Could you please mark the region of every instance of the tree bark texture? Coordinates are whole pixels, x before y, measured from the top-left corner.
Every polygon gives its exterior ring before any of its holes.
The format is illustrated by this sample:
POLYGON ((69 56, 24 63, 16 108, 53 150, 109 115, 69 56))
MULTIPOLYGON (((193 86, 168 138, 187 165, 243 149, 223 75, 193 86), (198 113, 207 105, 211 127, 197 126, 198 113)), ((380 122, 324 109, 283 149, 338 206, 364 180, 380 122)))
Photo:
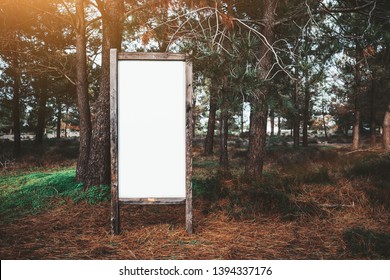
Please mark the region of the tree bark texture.
POLYGON ((21 142, 20 119, 20 97, 21 79, 19 63, 18 56, 18 52, 16 51, 12 53, 13 75, 13 93, 12 108, 13 130, 14 138, 13 153, 14 157, 19 157, 21 153, 21 142))
POLYGON ((355 106, 354 116, 353 131, 353 137, 352 148, 353 150, 357 150, 359 147, 360 123, 360 110, 355 106))
MULTIPOLYGON (((293 143, 294 147, 298 147, 299 146, 300 124, 299 103, 300 82, 298 69, 296 66, 295 71, 295 88, 293 94, 293 103, 294 107, 293 120, 293 125, 292 123, 293 129, 293 143)), ((296 49, 295 54, 295 64, 297 65, 299 64, 298 57, 298 52, 297 54, 298 49, 296 49)))
POLYGON ((45 128, 46 120, 46 106, 48 95, 47 91, 48 89, 47 80, 46 78, 42 78, 42 82, 41 87, 38 104, 37 126, 36 129, 36 137, 35 141, 37 145, 42 145, 45 128))
POLYGON ((87 187, 95 185, 106 185, 110 183, 110 102, 110 48, 116 48, 119 52, 121 48, 123 21, 122 23, 122 19, 124 12, 124 1, 112 0, 106 0, 103 12, 102 10, 103 22, 102 60, 101 69, 101 74, 100 91, 97 103, 96 123, 94 125, 92 135, 87 177, 85 183, 87 187))
MULTIPOLYGON (((195 114, 193 110, 192 119, 193 117, 192 124, 193 124, 192 127, 192 137, 195 138, 195 133, 197 121, 197 117, 198 119, 196 112, 195 114)), ((192 108, 196 108, 196 101, 197 99, 195 95, 192 99, 192 108)))
POLYGON ((229 106, 228 101, 228 96, 229 92, 228 87, 227 77, 224 77, 223 88, 222 87, 221 98, 221 102, 220 125, 220 166, 223 172, 227 172, 229 171, 228 148, 228 126, 229 114, 228 110, 229 106))
POLYGON ((376 121, 375 102, 376 86, 376 82, 373 78, 372 80, 372 84, 370 94, 370 145, 371 147, 375 147, 376 145, 376 121))
POLYGON ((293 94, 294 110, 295 110, 293 116, 293 143, 294 147, 298 147, 299 146, 300 126, 299 104, 298 98, 299 96, 299 88, 300 86, 298 76, 298 70, 296 70, 296 74, 295 89, 293 94))
MULTIPOLYGON (((267 110, 265 103, 266 98, 270 93, 270 88, 265 85, 257 90, 257 92, 250 98, 251 106, 249 141, 248 155, 245 170, 245 175, 259 182, 262 178, 263 165, 265 152, 266 134, 267 110)), ((261 15, 264 25, 261 31, 267 43, 263 42, 260 47, 258 56, 262 58, 259 64, 259 77, 261 80, 265 80, 266 76, 272 65, 273 54, 270 50, 270 46, 274 43, 275 37, 275 11, 279 1, 265 0, 261 15)))
POLYGON ((357 41, 356 44, 356 48, 355 61, 356 59, 354 78, 355 82, 354 89, 354 116, 353 131, 353 135, 352 150, 356 150, 359 148, 360 136, 360 118, 361 114, 360 109, 360 102, 361 80, 361 69, 362 49, 359 45, 357 41))
POLYGON ((61 138, 61 130, 62 112, 62 105, 58 97, 57 100, 57 111, 56 128, 56 138, 59 139, 61 138))
POLYGON ((76 64, 77 64, 76 71, 76 85, 77 99, 79 114, 80 136, 79 153, 76 171, 76 177, 77 181, 82 182, 86 180, 88 166, 92 129, 91 118, 88 93, 87 70, 86 40, 86 33, 85 12, 84 10, 85 0, 77 0, 76 5, 76 64))
POLYGON ((213 153, 215 132, 216 120, 217 102, 218 88, 213 82, 210 87, 210 94, 209 109, 208 128, 204 146, 204 154, 207 155, 212 155, 213 153))
POLYGON ((243 137, 244 135, 244 111, 245 113, 244 104, 244 100, 241 107, 240 126, 240 136, 243 137))
POLYGON ((311 95, 310 94, 310 90, 309 85, 305 85, 304 101, 303 112, 303 122, 302 139, 302 143, 303 147, 308 147, 308 129, 310 116, 309 112, 310 110, 310 99, 311 95))
POLYGON ((271 130, 271 134, 269 135, 274 136, 275 132, 274 133, 275 119, 275 113, 274 109, 271 109, 270 112, 270 116, 271 130))
POLYGON ((386 150, 390 150, 390 101, 387 108, 387 109, 385 113, 383 124, 383 136, 382 134, 383 140, 383 146, 386 150))
POLYGON ((328 135, 326 123, 326 115, 324 111, 322 113, 323 124, 323 128, 326 142, 327 140, 328 142, 328 135))
POLYGON ((262 176, 262 172, 264 163, 264 159, 266 139, 266 119, 267 114, 265 109, 261 107, 259 108, 251 107, 250 118, 249 143, 249 147, 247 161, 245 169, 245 175, 250 178, 257 180, 261 180, 262 176))

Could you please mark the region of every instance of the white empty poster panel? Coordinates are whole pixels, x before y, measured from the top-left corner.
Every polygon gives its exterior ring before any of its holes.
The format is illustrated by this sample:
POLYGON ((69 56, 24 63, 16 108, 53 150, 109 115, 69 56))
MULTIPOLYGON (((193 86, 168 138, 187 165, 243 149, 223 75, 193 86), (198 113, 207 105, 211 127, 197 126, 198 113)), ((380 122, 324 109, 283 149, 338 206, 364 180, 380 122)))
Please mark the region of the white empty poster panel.
POLYGON ((119 199, 134 198, 186 198, 186 117, 185 113, 186 79, 186 61, 134 60, 123 60, 118 62, 118 167, 119 199))

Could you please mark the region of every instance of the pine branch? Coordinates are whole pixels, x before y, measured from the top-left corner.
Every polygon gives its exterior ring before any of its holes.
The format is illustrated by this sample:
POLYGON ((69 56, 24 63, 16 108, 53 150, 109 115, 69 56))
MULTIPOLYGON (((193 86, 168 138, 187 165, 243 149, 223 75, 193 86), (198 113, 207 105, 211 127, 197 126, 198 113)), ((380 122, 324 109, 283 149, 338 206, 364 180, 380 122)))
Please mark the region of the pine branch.
POLYGON ((364 10, 368 7, 372 5, 375 5, 376 1, 370 1, 363 5, 355 7, 351 7, 335 8, 330 8, 326 7, 323 3, 319 1, 320 3, 320 4, 325 11, 331 13, 351 13, 358 12, 364 10))

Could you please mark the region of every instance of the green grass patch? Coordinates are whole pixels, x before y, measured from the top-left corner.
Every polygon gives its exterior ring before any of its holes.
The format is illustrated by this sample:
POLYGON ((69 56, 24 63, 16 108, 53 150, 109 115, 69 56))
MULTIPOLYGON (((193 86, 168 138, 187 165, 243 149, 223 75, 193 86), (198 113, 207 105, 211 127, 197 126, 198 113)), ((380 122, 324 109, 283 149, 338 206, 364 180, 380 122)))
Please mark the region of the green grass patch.
POLYGON ((92 187, 85 191, 83 189, 83 184, 79 183, 75 181, 75 170, 71 169, 47 173, 43 172, 5 176, 0 179, 0 214, 1 218, 0 223, 11 221, 15 218, 30 214, 34 214, 51 207, 56 199, 63 198, 70 198, 76 202, 83 201, 90 203, 95 203, 109 199, 110 191, 108 186, 92 187))

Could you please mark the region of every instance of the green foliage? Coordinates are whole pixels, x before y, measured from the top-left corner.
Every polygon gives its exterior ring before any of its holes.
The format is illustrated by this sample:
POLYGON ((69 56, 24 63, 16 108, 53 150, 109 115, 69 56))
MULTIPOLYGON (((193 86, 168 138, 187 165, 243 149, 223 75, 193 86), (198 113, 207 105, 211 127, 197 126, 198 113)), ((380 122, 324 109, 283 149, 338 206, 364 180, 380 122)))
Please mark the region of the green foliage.
POLYGON ((192 187, 193 191, 195 197, 201 197, 209 201, 215 202, 219 199, 223 198, 225 195, 222 190, 222 187, 217 177, 217 176, 213 177, 204 179, 195 179, 195 177, 192 181, 193 185, 192 187))
POLYGON ((348 252, 352 258, 364 258, 377 259, 390 258, 390 234, 388 233, 377 232, 365 229, 358 227, 346 230, 343 235, 343 238, 346 243, 346 248, 348 252))
POLYGON ((56 199, 61 199, 70 198, 76 202, 85 201, 92 204, 109 199, 110 191, 108 186, 92 187, 84 191, 84 185, 75 181, 75 170, 63 170, 51 173, 33 173, 29 174, 5 176, 0 179, 0 215, 2 219, 1 223, 8 221, 20 216, 37 213, 42 210, 49 208, 56 199))

